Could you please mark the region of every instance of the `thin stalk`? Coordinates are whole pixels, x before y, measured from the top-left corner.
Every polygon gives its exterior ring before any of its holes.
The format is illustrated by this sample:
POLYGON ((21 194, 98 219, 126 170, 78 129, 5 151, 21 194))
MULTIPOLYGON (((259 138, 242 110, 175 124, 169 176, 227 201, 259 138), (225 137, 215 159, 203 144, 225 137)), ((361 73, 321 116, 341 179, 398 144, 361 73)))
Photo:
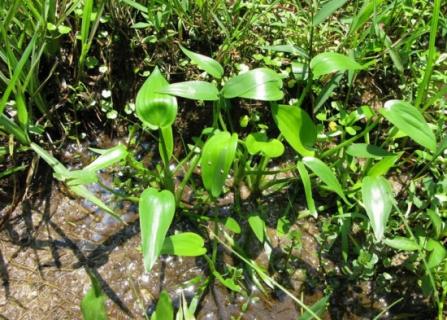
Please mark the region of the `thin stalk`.
POLYGON ((263 155, 259 164, 257 167, 256 173, 256 177, 254 182, 253 189, 256 193, 257 191, 258 193, 260 184, 262 177, 262 172, 264 172, 267 164, 270 159, 268 156, 263 155))
POLYGON ((176 201, 178 204, 182 196, 184 189, 200 159, 200 156, 196 154, 193 158, 188 169, 188 170, 185 175, 178 188, 176 195, 176 201))
POLYGON ((415 104, 415 107, 418 108, 420 107, 422 101, 425 100, 433 70, 433 66, 435 57, 436 50, 435 45, 438 26, 438 23, 440 11, 441 0, 434 0, 434 6, 430 30, 429 46, 429 50, 427 58, 427 66, 426 66, 423 79, 418 88, 417 93, 415 104))
MULTIPOLYGON (((399 215, 402 220, 407 231, 413 241, 417 244, 417 248, 418 252, 422 259, 425 268, 430 280, 430 283, 433 289, 434 295, 435 300, 438 306, 441 302, 439 296, 439 294, 437 290, 434 278, 431 271, 428 267, 427 260, 426 262, 425 254, 419 243, 418 239, 415 237, 411 229, 405 216, 397 205, 396 203, 393 203, 394 206, 399 215)), ((411 207, 410 203, 408 210, 409 211, 411 207)))
POLYGON ((174 187, 173 180, 171 172, 169 168, 169 158, 164 137, 164 135, 160 131, 159 137, 161 144, 161 150, 163 154, 162 158, 164 173, 164 186, 169 190, 173 192, 174 192, 174 187))
POLYGON ((378 122, 373 122, 373 123, 366 127, 362 132, 355 136, 351 138, 346 140, 333 148, 329 150, 328 150, 321 155, 320 159, 322 159, 331 155, 337 152, 342 148, 351 144, 362 137, 368 133, 378 125, 378 122))
POLYGON ((264 280, 266 279, 282 291, 297 303, 301 307, 305 310, 312 316, 316 319, 321 320, 321 318, 310 308, 306 305, 301 300, 296 297, 289 291, 274 279, 261 270, 257 265, 241 255, 241 254, 228 245, 213 232, 210 230, 212 236, 224 247, 231 252, 259 274, 260 278, 264 280))

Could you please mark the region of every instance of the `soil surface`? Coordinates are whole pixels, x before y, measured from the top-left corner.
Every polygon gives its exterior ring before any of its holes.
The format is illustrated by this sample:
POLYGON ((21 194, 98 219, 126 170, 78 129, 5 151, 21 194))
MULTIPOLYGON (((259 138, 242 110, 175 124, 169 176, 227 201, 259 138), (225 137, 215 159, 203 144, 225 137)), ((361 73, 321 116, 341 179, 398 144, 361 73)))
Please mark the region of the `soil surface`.
MULTIPOLYGON (((80 302, 90 286, 89 273, 97 278, 107 296, 107 308, 110 319, 143 319, 153 311, 160 292, 164 289, 168 291, 176 306, 183 295, 190 301, 209 274, 206 262, 200 258, 186 258, 162 256, 149 274, 143 271, 142 255, 139 249, 140 237, 137 208, 133 203, 120 201, 116 209, 126 223, 118 222, 84 200, 71 198, 62 184, 52 179, 50 169, 47 173, 33 180, 33 185, 37 185, 13 211, 9 203, 2 205, 0 215, 3 219, 0 229, 0 319, 81 319, 80 302)), ((249 244, 253 259, 293 293, 308 305, 312 305, 324 296, 323 291, 328 281, 338 283, 330 301, 330 307, 322 319, 372 319, 403 295, 406 299, 391 310, 384 313, 382 318, 391 319, 401 316, 424 319, 429 309, 422 296, 415 291, 409 276, 407 283, 390 287, 388 292, 379 292, 372 281, 360 280, 348 282, 344 280, 336 260, 320 256, 319 228, 312 219, 303 219, 292 226, 301 232, 301 248, 293 251, 293 255, 298 258, 291 264, 295 271, 290 275, 284 275, 278 267, 284 259, 284 249, 290 245, 290 240, 277 234, 275 226, 268 222, 267 234, 271 245, 271 256, 269 260, 265 249, 255 241, 249 244)), ((198 308, 197 319, 297 319, 302 312, 295 302, 281 291, 267 289, 267 293, 263 293, 247 280, 248 295, 231 293, 216 281, 205 290, 198 308)), ((109 204, 114 202, 111 195, 94 186, 89 188, 109 204)), ((276 199, 266 206, 272 212, 281 212, 284 203, 276 199)), ((222 262, 233 264, 234 258, 220 247, 222 262)), ((192 228, 186 224, 179 222, 172 229, 184 231, 192 228)), ((231 215, 231 204, 221 210, 231 215)), ((78 150, 78 159, 86 155, 85 150, 78 150)))

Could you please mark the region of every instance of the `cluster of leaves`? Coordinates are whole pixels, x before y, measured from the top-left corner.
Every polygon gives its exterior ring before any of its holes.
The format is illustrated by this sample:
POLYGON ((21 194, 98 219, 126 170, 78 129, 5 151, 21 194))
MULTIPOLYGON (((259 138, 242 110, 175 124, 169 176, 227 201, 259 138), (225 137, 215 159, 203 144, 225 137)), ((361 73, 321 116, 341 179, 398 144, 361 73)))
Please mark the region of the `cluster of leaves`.
MULTIPOLYGON (((407 70, 412 54, 412 35, 394 42, 388 33, 392 18, 398 11, 407 12, 407 4, 398 5, 396 1, 370 1, 357 8, 348 7, 355 13, 340 27, 348 36, 337 49, 316 53, 313 39, 318 31, 348 1, 330 0, 310 8, 311 14, 308 18, 309 42, 305 50, 297 42, 264 47, 265 51, 285 55, 292 60, 290 74, 278 73, 279 64, 270 55, 257 57, 267 65, 235 74, 226 74, 224 66, 215 59, 179 46, 185 57, 204 74, 202 80, 169 83, 158 66, 153 68, 137 94, 135 101, 135 115, 139 119, 142 134, 158 135, 159 164, 150 170, 137 160, 134 145, 119 145, 106 150, 95 150, 99 157, 81 170, 69 170, 33 139, 42 136, 26 98, 50 121, 52 117, 40 95, 37 70, 41 55, 45 50, 45 37, 55 40, 72 30, 55 17, 55 1, 44 2, 39 9, 46 13, 32 28, 26 24, 13 27, 11 21, 20 14, 21 0, 6 9, 1 31, 5 41, 0 57, 7 67, 7 75, 0 69, 4 90, 0 103, 0 129, 28 149, 32 150, 53 168, 55 178, 63 182, 76 194, 87 199, 120 221, 120 216, 87 189, 85 185, 99 183, 98 172, 118 164, 133 168, 136 177, 142 177, 143 191, 132 188, 126 198, 139 204, 142 253, 145 271, 150 273, 160 255, 201 256, 208 262, 210 273, 206 285, 216 280, 233 292, 244 291, 243 273, 235 266, 219 269, 217 253, 218 243, 239 258, 250 271, 251 279, 263 290, 263 286, 281 289, 306 311, 301 318, 317 318, 329 300, 329 295, 309 308, 253 261, 237 242, 245 224, 263 246, 270 247, 265 218, 260 211, 244 212, 240 188, 247 187, 251 193, 248 201, 257 204, 273 192, 282 192, 292 186, 302 191, 307 207, 303 217, 310 216, 330 224, 330 234, 323 240, 331 250, 336 238, 341 238, 341 258, 346 276, 370 278, 376 275, 379 269, 388 267, 391 254, 402 251, 409 255, 407 268, 419 277, 422 290, 436 305, 441 319, 447 290, 447 251, 444 245, 447 235, 446 214, 445 151, 447 147, 445 132, 445 87, 438 93, 429 95, 436 55, 435 43, 440 14, 440 0, 434 1, 425 67, 407 70), (356 105, 349 99, 356 86, 357 76, 376 72, 389 56, 396 73, 403 79, 407 78, 405 71, 415 78, 404 91, 409 94, 381 99, 380 106, 356 105), (173 129, 179 108, 178 98, 212 106, 211 119, 193 145, 185 146, 181 160, 174 156, 175 138, 173 129), (263 102, 272 120, 266 124, 242 118, 241 128, 254 124, 247 134, 235 131, 231 112, 234 100, 243 101, 248 99, 263 102), (189 217, 182 197, 186 186, 190 186, 196 196, 211 207, 214 215, 203 209, 198 218, 189 217), (200 231, 169 234, 176 215, 194 219, 201 226, 200 231), (234 215, 222 218, 217 211, 219 199, 231 192, 234 196, 234 215), (14 28, 35 33, 27 46, 8 35, 14 28), (273 161, 292 160, 293 165, 278 171, 289 174, 285 179, 275 179, 278 170, 270 168, 273 161), (406 176, 400 191, 394 191, 397 173, 406 176), (199 167, 201 183, 193 179, 199 167), (296 87, 299 92, 290 98, 290 90, 296 87), (361 226, 360 232, 353 232, 354 226, 361 226), (341 94, 346 94, 346 99, 337 99, 341 94), (12 94, 15 103, 8 103, 12 94)), ((256 23, 260 11, 257 6, 238 1, 231 9, 244 18, 235 23, 230 16, 208 14, 227 7, 226 1, 217 1, 214 7, 206 1, 167 1, 157 6, 153 4, 144 5, 132 0, 121 1, 136 10, 146 21, 133 24, 134 29, 155 31, 143 41, 151 43, 181 35, 191 24, 191 12, 198 9, 208 30, 217 22, 226 38, 218 55, 227 63, 227 54, 248 36, 248 27, 256 23), (227 18, 228 28, 221 22, 227 18)), ((78 77, 82 77, 83 69, 104 5, 103 1, 95 8, 93 1, 86 0, 80 13, 78 77)), ((82 303, 84 318, 105 318, 104 298, 97 281, 92 277, 92 286, 82 303)), ((174 310, 168 292, 162 292, 152 319, 174 319, 174 310)), ((197 306, 195 299, 189 305, 183 296, 176 319, 192 319, 197 306)), ((266 11, 275 5, 262 2, 258 6, 266 11)), ((294 244, 299 243, 299 234, 291 234, 294 244)), ((78 6, 64 8, 67 15, 78 6)), ((304 9, 297 3, 294 10, 304 9)))

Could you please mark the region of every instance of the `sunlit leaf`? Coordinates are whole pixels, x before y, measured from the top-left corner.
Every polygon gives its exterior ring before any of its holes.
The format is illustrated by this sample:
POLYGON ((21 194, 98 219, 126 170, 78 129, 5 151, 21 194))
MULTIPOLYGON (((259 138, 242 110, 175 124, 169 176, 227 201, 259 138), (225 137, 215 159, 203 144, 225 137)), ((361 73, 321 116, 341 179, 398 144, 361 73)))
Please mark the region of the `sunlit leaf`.
POLYGON ((235 292, 239 292, 242 290, 240 286, 231 278, 224 278, 218 271, 214 271, 213 274, 217 280, 221 283, 226 287, 231 290, 235 292))
POLYGON ((286 140, 293 148, 297 152, 304 156, 311 156, 315 154, 312 148, 316 141, 317 133, 316 128, 309 115, 302 109, 296 106, 280 105, 272 105, 273 118, 280 131, 286 140))
POLYGON ((251 214, 248 218, 248 222, 257 239, 262 243, 264 242, 265 238, 265 223, 263 219, 258 215, 260 214, 251 214))
POLYGON ((174 141, 173 137, 172 128, 171 126, 167 126, 160 129, 160 135, 158 147, 159 149, 159 153, 164 163, 168 163, 168 162, 171 158, 173 154, 174 148, 174 141))
POLYGON ((417 242, 412 239, 403 237, 396 237, 392 239, 384 239, 383 242, 388 246, 395 249, 399 250, 410 251, 414 251, 418 250, 418 246, 417 242))
MULTIPOLYGON (((69 181, 72 173, 61 163, 55 158, 45 150, 35 143, 31 143, 30 146, 53 170, 55 178, 59 180, 64 182, 69 181)), ((113 217, 120 221, 122 220, 117 214, 92 193, 84 186, 80 185, 69 185, 69 189, 74 193, 83 198, 91 202, 109 214, 113 217)))
POLYGON ((427 266, 429 269, 434 268, 441 264, 443 262, 447 255, 447 250, 444 246, 443 243, 432 239, 429 239, 426 248, 427 250, 431 251, 429 258, 427 262, 427 266))
POLYGON ((440 237, 443 229, 443 223, 441 218, 438 212, 429 208, 427 211, 427 214, 431 220, 434 233, 434 237, 437 239, 440 237))
POLYGON ((181 256, 199 256, 205 254, 207 250, 204 246, 204 239, 196 233, 188 232, 184 232, 186 233, 181 233, 170 236, 165 239, 161 252, 161 254, 165 254, 181 256))
POLYGON ((125 146, 121 144, 119 144, 112 148, 106 150, 95 160, 84 168, 84 170, 89 170, 95 172, 108 167, 126 158, 128 153, 128 152, 125 146))
POLYGON ((362 181, 362 194, 363 204, 367 213, 377 241, 381 241, 383 237, 388 221, 392 206, 392 193, 391 188, 387 180, 380 176, 367 176, 362 181))
POLYGON ((373 166, 369 169, 368 174, 370 176, 377 176, 386 175, 390 168, 392 168, 400 157, 402 156, 403 152, 394 155, 386 156, 381 160, 379 161, 373 166))
POLYGON ((153 188, 149 188, 144 190, 140 197, 139 204, 140 226, 142 243, 143 259, 146 272, 150 272, 162 249, 165 238, 174 216, 175 208, 175 199, 173 194, 167 190, 159 191, 153 188))
POLYGON ((348 0, 330 0, 326 2, 325 2, 314 17, 312 22, 314 27, 315 26, 316 26, 327 19, 330 16, 338 9, 344 5, 347 1, 348 0))
POLYGON ((351 71, 360 70, 364 67, 358 63, 352 58, 342 54, 333 52, 325 52, 320 54, 319 54, 312 59, 310 63, 314 78, 317 78, 323 75, 338 72, 351 71))
POLYGON ((171 299, 167 291, 163 290, 160 294, 155 310, 151 317, 151 320, 173 320, 174 318, 174 310, 171 299))
POLYGON ((211 83, 204 81, 187 81, 171 84, 159 90, 160 93, 164 93, 173 95, 189 99, 198 100, 206 100, 213 101, 219 99, 219 92, 215 85, 211 83))
POLYGON ((315 205, 315 203, 312 194, 312 190, 311 181, 307 171, 302 161, 298 161, 297 166, 298 171, 302 181, 305 193, 306 200, 309 212, 313 217, 317 217, 318 215, 315 205))
POLYGON ((344 193, 342 187, 339 182, 335 175, 332 171, 330 167, 320 160, 316 158, 312 157, 304 157, 302 161, 314 173, 325 183, 328 189, 336 193, 346 202, 348 202, 344 193))
POLYGON ((99 281, 92 275, 90 276, 91 282, 91 287, 83 298, 81 302, 81 308, 83 320, 104 320, 108 319, 106 310, 105 303, 106 297, 101 288, 99 281))
POLYGON ((177 101, 174 96, 158 92, 169 84, 160 72, 157 66, 146 80, 138 92, 136 99, 136 113, 140 120, 148 127, 153 130, 172 125, 175 120, 177 112, 177 101))
POLYGON ((346 149, 346 153, 354 157, 363 158, 381 158, 387 156, 392 156, 393 154, 377 146, 369 144, 363 143, 358 143, 356 144, 352 144, 346 149))
POLYGON ((225 221, 225 222, 224 226, 233 232, 237 234, 239 234, 241 231, 240 225, 239 224, 235 219, 231 217, 227 217, 225 221))
POLYGON ((360 28, 368 22, 375 11, 378 7, 384 0, 376 0, 374 1, 366 1, 355 17, 353 17, 351 25, 349 32, 349 34, 357 32, 360 28))
POLYGON ((243 98, 268 101, 275 101, 283 98, 282 84, 282 80, 279 74, 272 70, 267 68, 259 68, 237 75, 226 82, 222 90, 223 96, 227 99, 238 97, 243 98))
POLYGON ((436 151, 436 138, 432 130, 428 125, 420 111, 409 103, 401 100, 388 100, 381 110, 383 116, 400 130, 402 131, 420 145, 432 151, 436 151))
POLYGON ((213 197, 218 197, 221 193, 226 179, 236 154, 237 143, 238 137, 236 133, 232 135, 227 132, 218 132, 207 140, 203 148, 201 160, 201 173, 204 186, 210 192, 213 197))
POLYGON ((192 63, 196 65, 200 69, 206 72, 216 78, 220 79, 223 75, 224 71, 223 67, 215 60, 207 56, 201 54, 195 53, 187 49, 182 46, 180 46, 180 47, 184 54, 190 58, 192 63))
MULTIPOLYGON (((311 306, 310 305, 310 310, 312 310, 315 314, 319 316, 320 315, 325 311, 328 305, 329 299, 331 295, 330 294, 325 296, 319 300, 311 306)), ((310 320, 315 318, 309 311, 305 311, 298 319, 299 320, 310 320)))
POLYGON ((268 139, 267 135, 263 132, 259 132, 257 133, 249 134, 246 139, 245 142, 248 152, 252 155, 259 154, 257 153, 262 153, 267 156, 271 158, 277 157, 281 156, 284 152, 284 146, 279 140, 275 139, 268 139))

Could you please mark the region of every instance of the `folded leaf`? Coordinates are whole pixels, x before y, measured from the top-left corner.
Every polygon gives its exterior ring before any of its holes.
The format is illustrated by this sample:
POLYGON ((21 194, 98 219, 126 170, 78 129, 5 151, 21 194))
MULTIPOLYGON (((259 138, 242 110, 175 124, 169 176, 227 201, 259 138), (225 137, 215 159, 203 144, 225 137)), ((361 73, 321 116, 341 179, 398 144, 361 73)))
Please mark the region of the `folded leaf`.
POLYGON ((316 128, 309 115, 302 109, 296 106, 280 105, 272 105, 273 118, 280 131, 286 140, 293 148, 297 152, 304 156, 311 156, 315 154, 312 148, 316 141, 317 133, 316 128))
POLYGON ((328 189, 338 194, 344 201, 348 203, 347 199, 339 182, 335 175, 329 167, 325 163, 318 159, 313 157, 304 157, 302 161, 309 168, 325 183, 328 189))
POLYGON ((203 100, 214 101, 219 99, 219 92, 215 85, 205 81, 187 81, 171 84, 159 90, 160 93, 163 93, 177 96, 189 99, 198 100, 203 100))
POLYGON ((396 237, 392 239, 384 239, 384 243, 388 246, 395 249, 399 250, 410 251, 414 251, 418 250, 418 246, 417 242, 412 239, 403 237, 396 237))
POLYGON ((167 190, 159 191, 153 188, 149 188, 144 190, 140 197, 139 204, 140 225, 144 265, 146 272, 150 272, 157 259, 161 252, 165 238, 174 216, 175 210, 175 199, 173 194, 167 190))
POLYGON ((383 237, 388 221, 392 206, 392 193, 391 188, 387 180, 380 176, 367 176, 362 181, 362 194, 363 204, 367 213, 377 241, 381 241, 383 237))
POLYGON ((377 146, 364 143, 359 143, 357 144, 353 144, 349 146, 346 150, 346 153, 354 157, 363 158, 381 158, 387 156, 392 156, 393 154, 377 146))
POLYGON ((333 52, 326 52, 319 54, 312 59, 310 63, 314 78, 319 78, 320 76, 336 72, 352 71, 359 70, 363 69, 363 66, 358 63, 353 59, 345 55, 333 52))
POLYGON ((418 109, 407 102, 400 100, 390 100, 385 103, 384 107, 381 111, 382 115, 390 122, 416 142, 422 146, 434 152, 436 149, 436 138, 433 132, 418 109))
POLYGON ((238 97, 250 99, 269 101, 275 101, 283 98, 282 85, 282 80, 279 74, 272 70, 267 68, 259 68, 241 74, 234 77, 227 81, 222 90, 223 96, 227 99, 238 97))
POLYGON ((175 120, 177 112, 177 101, 175 97, 170 95, 158 92, 169 84, 160 72, 157 66, 144 83, 138 92, 136 99, 136 113, 139 119, 148 127, 153 130, 172 125, 175 120))
POLYGON ((197 65, 199 69, 203 70, 214 77, 219 79, 223 76, 224 71, 223 67, 215 60, 207 56, 201 54, 195 53, 187 49, 182 46, 180 46, 180 47, 184 54, 190 58, 192 63, 197 65))
POLYGON ((203 148, 201 160, 201 174, 204 186, 210 192, 213 197, 217 197, 221 194, 223 186, 235 157, 238 138, 237 134, 232 135, 227 132, 218 132, 207 140, 203 148))

